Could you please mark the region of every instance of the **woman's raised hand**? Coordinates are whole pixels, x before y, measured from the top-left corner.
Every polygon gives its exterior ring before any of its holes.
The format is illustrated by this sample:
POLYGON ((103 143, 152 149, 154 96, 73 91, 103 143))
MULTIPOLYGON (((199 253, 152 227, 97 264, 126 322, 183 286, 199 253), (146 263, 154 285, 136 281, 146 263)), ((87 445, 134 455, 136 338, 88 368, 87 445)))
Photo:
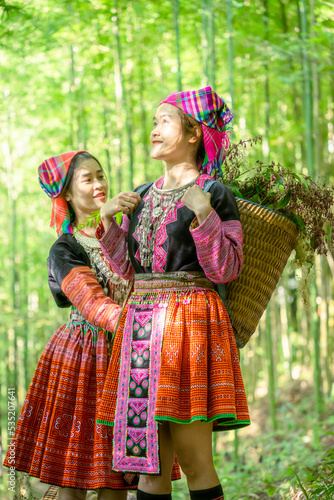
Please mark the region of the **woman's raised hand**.
POLYGON ((106 202, 102 207, 100 211, 101 220, 102 220, 105 230, 109 227, 112 217, 116 215, 118 212, 122 212, 127 215, 132 213, 137 207, 141 200, 141 198, 139 194, 135 192, 121 192, 106 202))
POLYGON ((210 213, 212 209, 210 200, 211 198, 211 193, 204 193, 202 189, 196 184, 187 189, 187 190, 181 199, 181 201, 188 208, 194 212, 198 220, 198 223, 201 224, 207 217, 210 213))

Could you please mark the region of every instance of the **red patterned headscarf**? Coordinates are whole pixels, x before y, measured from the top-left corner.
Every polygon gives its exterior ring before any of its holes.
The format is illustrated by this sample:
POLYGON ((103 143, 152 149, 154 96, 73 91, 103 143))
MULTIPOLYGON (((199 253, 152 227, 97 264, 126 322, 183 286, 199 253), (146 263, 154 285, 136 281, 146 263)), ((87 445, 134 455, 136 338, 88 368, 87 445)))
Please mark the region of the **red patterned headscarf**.
POLYGON ((221 175, 221 166, 225 155, 225 151, 229 145, 229 138, 228 134, 232 132, 232 126, 228 124, 233 120, 233 116, 223 99, 216 94, 210 86, 199 90, 191 91, 177 92, 172 94, 160 103, 168 103, 177 107, 201 123, 206 154, 202 167, 204 173, 211 175, 215 179, 221 175))
POLYGON ((67 202, 61 193, 64 186, 71 162, 75 155, 87 151, 70 151, 53 157, 43 162, 38 168, 39 182, 42 188, 52 200, 52 209, 50 226, 52 227, 56 224, 56 230, 58 235, 65 233, 73 234, 73 230, 70 221, 70 210, 67 202))

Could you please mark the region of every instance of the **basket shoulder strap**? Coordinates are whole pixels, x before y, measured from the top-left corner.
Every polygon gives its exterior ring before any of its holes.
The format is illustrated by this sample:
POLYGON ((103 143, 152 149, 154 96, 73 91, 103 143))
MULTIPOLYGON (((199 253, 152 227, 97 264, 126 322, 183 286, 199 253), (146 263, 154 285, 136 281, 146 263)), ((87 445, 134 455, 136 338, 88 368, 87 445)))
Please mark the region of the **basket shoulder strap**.
POLYGON ((213 179, 208 179, 205 183, 203 187, 203 192, 206 193, 208 192, 211 187, 216 181, 213 179))
POLYGON ((142 198, 142 195, 146 193, 153 183, 153 181, 151 182, 149 182, 142 185, 138 187, 136 191, 142 198))
MULTIPOLYGON (((226 297, 226 289, 225 285, 220 283, 221 284, 216 284, 214 285, 215 289, 226 308, 230 318, 231 324, 233 324, 233 323, 228 307, 226 297)), ((206 181, 203 187, 203 193, 207 193, 211 187, 216 182, 214 179, 210 179, 206 181)))

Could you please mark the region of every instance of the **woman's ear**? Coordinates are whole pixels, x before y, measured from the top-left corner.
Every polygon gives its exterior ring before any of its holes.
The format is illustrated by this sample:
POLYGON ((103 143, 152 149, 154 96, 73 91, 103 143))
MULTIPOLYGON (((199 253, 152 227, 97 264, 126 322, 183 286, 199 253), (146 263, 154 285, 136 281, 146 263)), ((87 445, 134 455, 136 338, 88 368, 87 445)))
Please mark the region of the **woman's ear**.
POLYGON ((189 140, 190 143, 197 143, 200 138, 202 130, 201 130, 200 126, 197 126, 193 128, 193 132, 192 135, 189 140))
POLYGON ((64 197, 67 202, 69 202, 71 199, 69 191, 64 197))

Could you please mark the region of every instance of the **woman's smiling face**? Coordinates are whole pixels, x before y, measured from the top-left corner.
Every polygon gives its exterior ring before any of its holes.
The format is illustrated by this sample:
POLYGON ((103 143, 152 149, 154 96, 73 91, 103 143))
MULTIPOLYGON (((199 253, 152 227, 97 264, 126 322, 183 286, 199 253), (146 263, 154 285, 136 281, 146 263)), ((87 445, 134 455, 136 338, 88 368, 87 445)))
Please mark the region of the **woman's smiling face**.
POLYGON ((108 184, 101 167, 94 159, 90 158, 91 159, 84 159, 74 172, 73 177, 69 191, 65 196, 65 200, 69 201, 77 217, 80 215, 89 215, 94 211, 99 210, 106 201, 108 193, 108 184))
POLYGON ((177 107, 167 103, 164 103, 158 107, 156 114, 153 120, 153 129, 150 136, 150 140, 152 145, 151 156, 153 159, 162 160, 170 162, 182 162, 187 158, 190 146, 189 137, 185 137, 182 130, 181 118, 177 107))

